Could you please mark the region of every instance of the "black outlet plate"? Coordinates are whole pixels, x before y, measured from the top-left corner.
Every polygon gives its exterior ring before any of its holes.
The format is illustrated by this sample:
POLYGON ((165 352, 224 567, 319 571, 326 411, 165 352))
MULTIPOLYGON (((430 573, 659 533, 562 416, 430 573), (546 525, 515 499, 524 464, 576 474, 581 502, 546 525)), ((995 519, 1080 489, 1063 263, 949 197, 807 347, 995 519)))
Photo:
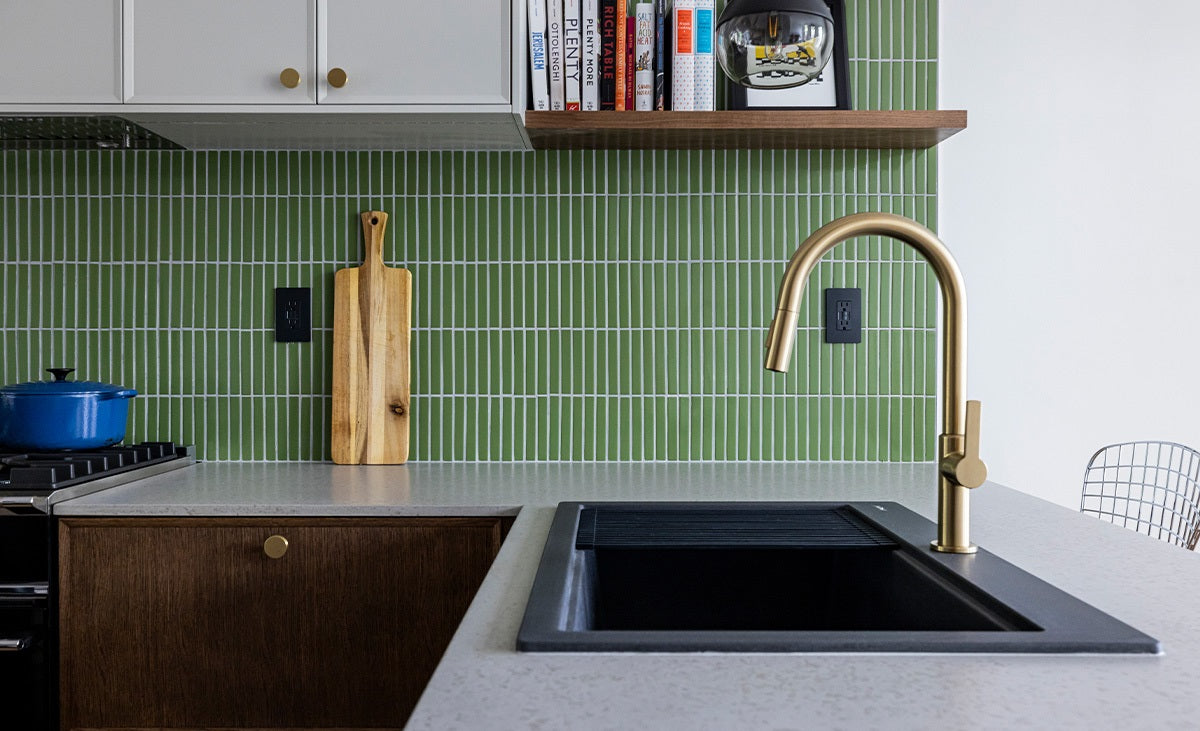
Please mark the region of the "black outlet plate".
POLYGON ((862 304, 860 288, 826 288, 825 293, 825 343, 860 343, 862 338, 862 304))
POLYGON ((307 287, 275 287, 275 342, 311 342, 311 289, 307 287))

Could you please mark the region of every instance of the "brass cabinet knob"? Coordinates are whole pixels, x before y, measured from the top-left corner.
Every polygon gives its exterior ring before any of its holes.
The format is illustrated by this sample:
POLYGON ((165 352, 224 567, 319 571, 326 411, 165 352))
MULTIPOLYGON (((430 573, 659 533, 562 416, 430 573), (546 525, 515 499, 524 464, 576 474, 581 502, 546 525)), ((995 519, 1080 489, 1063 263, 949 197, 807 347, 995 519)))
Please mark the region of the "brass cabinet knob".
POLYGON ((282 85, 289 89, 293 89, 299 86, 301 79, 300 73, 295 69, 290 67, 285 69, 279 74, 279 79, 282 85))
POLYGON ((328 84, 335 88, 340 88, 344 87, 348 80, 348 76, 344 69, 336 67, 329 70, 327 77, 328 84))
POLYGON ((266 556, 272 559, 278 559, 284 556, 288 548, 289 544, 286 538, 280 535, 272 535, 266 539, 263 546, 263 550, 266 556))

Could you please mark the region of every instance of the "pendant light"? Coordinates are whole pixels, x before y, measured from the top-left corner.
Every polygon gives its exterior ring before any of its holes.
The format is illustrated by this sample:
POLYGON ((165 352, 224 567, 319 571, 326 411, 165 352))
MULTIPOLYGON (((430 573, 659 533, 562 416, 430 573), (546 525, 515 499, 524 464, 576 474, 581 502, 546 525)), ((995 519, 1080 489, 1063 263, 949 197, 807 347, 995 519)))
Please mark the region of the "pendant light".
POLYGON ((726 74, 736 82, 750 88, 786 88, 802 85, 817 77, 833 55, 833 24, 832 13, 824 0, 732 0, 725 7, 718 20, 716 30, 718 59, 726 74))

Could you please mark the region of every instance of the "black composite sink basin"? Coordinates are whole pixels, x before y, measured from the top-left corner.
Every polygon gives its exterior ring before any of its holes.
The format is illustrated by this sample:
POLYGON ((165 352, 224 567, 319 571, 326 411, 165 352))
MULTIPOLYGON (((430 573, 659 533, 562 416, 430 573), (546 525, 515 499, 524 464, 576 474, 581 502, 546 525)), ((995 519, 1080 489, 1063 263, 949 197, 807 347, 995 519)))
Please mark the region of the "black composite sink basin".
POLYGON ((597 549, 594 553, 595 566, 591 630, 713 631, 720 630, 781 631, 994 631, 1038 629, 1022 617, 921 564, 902 549, 881 547, 868 549, 735 549, 627 550, 597 549))
POLYGON ((562 503, 556 514, 518 637, 519 651, 959 652, 1028 652, 1157 653, 1158 642, 983 550, 973 555, 939 554, 927 548, 935 529, 931 522, 894 503, 562 503))

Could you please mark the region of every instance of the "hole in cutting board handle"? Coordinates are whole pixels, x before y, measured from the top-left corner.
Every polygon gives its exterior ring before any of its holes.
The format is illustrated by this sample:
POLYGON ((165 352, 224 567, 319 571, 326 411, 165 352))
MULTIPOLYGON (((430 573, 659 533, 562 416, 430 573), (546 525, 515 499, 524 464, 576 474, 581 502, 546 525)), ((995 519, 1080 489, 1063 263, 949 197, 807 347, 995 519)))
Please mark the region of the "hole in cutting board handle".
POLYGON ((370 221, 371 225, 378 225, 379 221, 378 217, 372 217, 370 221))

